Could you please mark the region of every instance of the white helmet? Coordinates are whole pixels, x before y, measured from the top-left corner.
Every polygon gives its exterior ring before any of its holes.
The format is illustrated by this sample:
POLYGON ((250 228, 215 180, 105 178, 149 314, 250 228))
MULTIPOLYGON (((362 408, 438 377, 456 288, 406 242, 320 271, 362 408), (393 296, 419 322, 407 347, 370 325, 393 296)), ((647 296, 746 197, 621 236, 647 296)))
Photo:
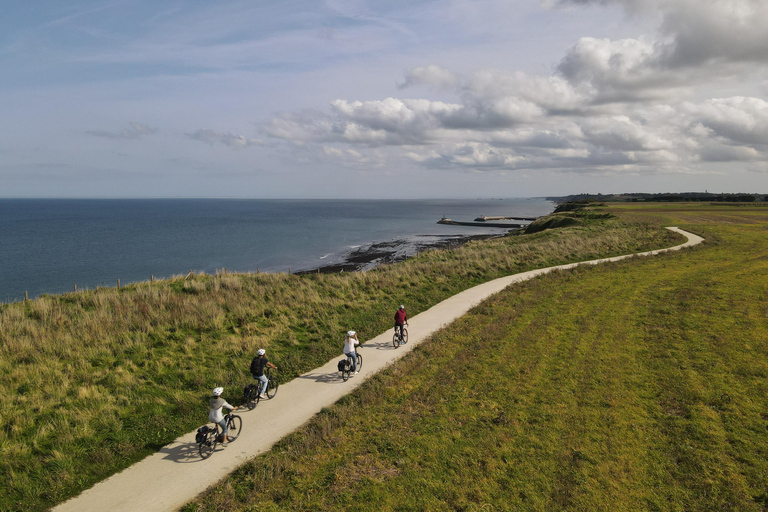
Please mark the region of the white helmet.
POLYGON ((406 307, 403 305, 401 305, 400 304, 399 309, 403 309, 406 307))
POLYGON ((257 351, 257 355, 260 356, 264 355, 265 353, 265 349, 260 349, 257 351))
POLYGON ((215 396, 219 396, 223 394, 223 387, 217 387, 213 389, 213 395, 215 396))
POLYGON ((354 336, 356 333, 355 331, 351 330, 349 332, 348 330, 347 336, 350 337, 354 336))

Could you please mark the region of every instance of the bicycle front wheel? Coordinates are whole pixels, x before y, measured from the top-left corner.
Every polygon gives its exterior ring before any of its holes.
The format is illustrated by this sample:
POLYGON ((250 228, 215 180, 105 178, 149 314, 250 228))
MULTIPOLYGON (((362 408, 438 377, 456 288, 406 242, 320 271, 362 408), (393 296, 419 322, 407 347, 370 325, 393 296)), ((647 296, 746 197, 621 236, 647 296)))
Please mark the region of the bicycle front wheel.
POLYGON ((357 354, 357 372, 359 372, 361 370, 363 361, 362 356, 359 354, 357 354))
POLYGON ((271 399, 275 396, 279 385, 278 377, 275 375, 270 378, 268 382, 267 389, 265 393, 268 398, 271 399))
POLYGON ((403 343, 407 343, 408 341, 408 333, 407 329, 404 328, 403 330, 402 339, 403 343))
POLYGON ((231 442, 237 439, 240 434, 242 427, 242 421, 240 416, 234 415, 229 415, 227 423, 228 427, 228 431, 227 438, 231 442))

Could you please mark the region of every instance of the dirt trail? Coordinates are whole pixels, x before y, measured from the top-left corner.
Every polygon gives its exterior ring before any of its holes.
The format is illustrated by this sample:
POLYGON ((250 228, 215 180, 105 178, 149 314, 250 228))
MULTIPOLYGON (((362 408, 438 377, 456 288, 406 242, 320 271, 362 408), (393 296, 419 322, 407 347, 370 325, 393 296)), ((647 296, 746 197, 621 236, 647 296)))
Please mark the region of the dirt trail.
MULTIPOLYGON (((323 408, 332 404, 361 384, 365 379, 403 356, 431 334, 463 315, 472 307, 513 283, 524 281, 556 269, 572 268, 578 265, 621 260, 635 255, 629 255, 534 270, 501 278, 482 284, 451 297, 410 319, 408 344, 397 349, 392 346, 392 329, 366 342, 358 349, 364 360, 362 372, 345 383, 336 368, 338 357, 280 387, 274 400, 263 401, 252 411, 242 409, 237 412, 243 419, 242 434, 226 448, 220 447, 207 460, 201 460, 198 454, 194 431, 184 435, 154 454, 85 491, 80 495, 52 509, 57 512, 164 512, 177 510, 213 484, 226 476, 247 460, 270 449, 276 442, 305 423, 323 408)), ((698 244, 702 238, 675 228, 667 228, 687 236, 689 242, 672 248, 646 252, 638 255, 650 255, 698 244)), ((239 396, 243 389, 233 387, 225 389, 224 398, 239 396)), ((201 409, 201 425, 208 411, 201 409)), ((339 344, 340 352, 343 341, 340 334, 339 344)))

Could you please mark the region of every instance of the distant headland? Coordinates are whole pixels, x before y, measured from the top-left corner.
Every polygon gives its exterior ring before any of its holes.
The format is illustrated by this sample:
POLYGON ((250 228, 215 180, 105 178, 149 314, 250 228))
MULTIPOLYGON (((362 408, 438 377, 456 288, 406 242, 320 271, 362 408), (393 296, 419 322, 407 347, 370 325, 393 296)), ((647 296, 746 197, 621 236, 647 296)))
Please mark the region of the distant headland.
POLYGON ((567 203, 608 202, 725 202, 729 203, 740 202, 768 202, 768 194, 740 193, 710 193, 706 192, 659 193, 585 194, 548 197, 544 199, 561 204, 567 203))

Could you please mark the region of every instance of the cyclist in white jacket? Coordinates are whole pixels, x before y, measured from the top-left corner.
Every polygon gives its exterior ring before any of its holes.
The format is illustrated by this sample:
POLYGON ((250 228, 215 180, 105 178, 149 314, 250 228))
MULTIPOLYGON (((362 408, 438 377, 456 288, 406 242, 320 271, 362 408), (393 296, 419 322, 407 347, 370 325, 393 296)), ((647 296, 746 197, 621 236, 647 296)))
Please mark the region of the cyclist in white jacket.
POLYGON ((222 413, 222 409, 225 408, 229 410, 236 410, 238 407, 234 407, 221 397, 223 393, 223 387, 216 387, 213 390, 209 403, 210 407, 209 416, 209 421, 216 423, 222 428, 223 434, 223 445, 226 446, 228 442, 228 428, 226 420, 222 413))
POLYGON ((344 354, 352 360, 354 374, 358 374, 357 363, 357 357, 356 353, 355 346, 360 344, 357 335, 355 331, 350 330, 347 334, 344 345, 344 354))

